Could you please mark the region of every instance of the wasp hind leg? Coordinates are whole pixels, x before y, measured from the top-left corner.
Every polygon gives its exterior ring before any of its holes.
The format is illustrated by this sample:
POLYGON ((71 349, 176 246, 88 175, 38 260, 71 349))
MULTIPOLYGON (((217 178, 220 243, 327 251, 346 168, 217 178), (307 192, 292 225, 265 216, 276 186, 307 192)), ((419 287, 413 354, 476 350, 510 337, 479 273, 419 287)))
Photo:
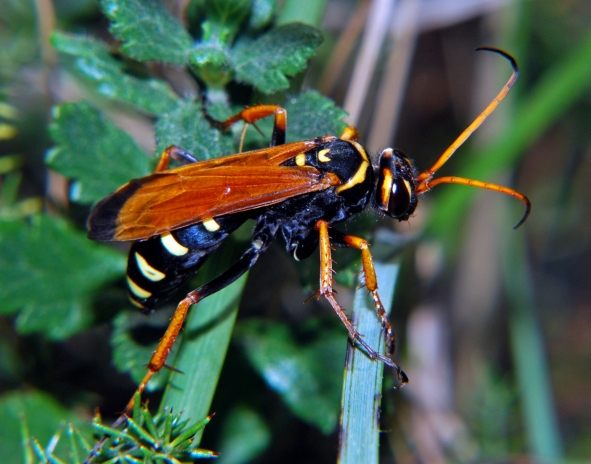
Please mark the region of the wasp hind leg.
POLYGON ((394 353, 395 347, 395 337, 384 307, 377 291, 377 280, 372 258, 369 249, 368 241, 358 237, 343 234, 333 228, 329 234, 329 225, 325 220, 320 220, 314 225, 319 234, 320 264, 320 287, 319 294, 325 297, 329 302, 347 329, 352 341, 358 343, 366 352, 371 359, 381 361, 395 370, 402 385, 408 383, 408 378, 402 370, 392 359, 377 352, 363 339, 361 334, 355 329, 334 297, 332 286, 333 281, 332 277, 333 271, 332 265, 331 240, 337 245, 361 250, 362 256, 362 263, 365 280, 365 285, 371 294, 377 314, 380 319, 386 338, 386 347, 388 356, 394 353))
POLYGON ((134 395, 126 407, 126 413, 131 413, 136 395, 143 393, 150 379, 165 366, 167 358, 182 328, 190 307, 207 297, 225 288, 238 279, 254 265, 262 252, 264 252, 271 242, 277 231, 277 224, 271 221, 265 221, 263 217, 257 224, 250 247, 235 264, 217 277, 193 291, 189 292, 185 298, 179 303, 171 319, 168 327, 152 356, 147 366, 148 371, 139 385, 134 395))

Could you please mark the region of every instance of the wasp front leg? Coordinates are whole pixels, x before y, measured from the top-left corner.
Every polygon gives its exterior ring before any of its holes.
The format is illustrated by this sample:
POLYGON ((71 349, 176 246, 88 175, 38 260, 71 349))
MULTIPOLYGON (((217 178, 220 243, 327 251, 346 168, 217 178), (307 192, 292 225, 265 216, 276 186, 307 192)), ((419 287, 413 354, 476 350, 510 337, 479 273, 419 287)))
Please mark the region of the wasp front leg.
POLYGON ((358 237, 343 234, 334 229, 329 234, 329 226, 326 221, 321 220, 316 223, 315 228, 319 234, 320 264, 320 287, 319 294, 325 297, 329 302, 347 329, 352 341, 358 343, 366 352, 371 359, 382 361, 391 368, 395 369, 403 385, 408 382, 407 376, 393 360, 375 351, 362 337, 353 326, 334 297, 332 286, 333 281, 332 276, 333 272, 332 261, 331 239, 339 245, 359 249, 362 253, 362 262, 365 281, 365 285, 371 293, 377 313, 380 318, 386 338, 387 354, 393 354, 395 346, 395 341, 393 331, 377 291, 377 280, 375 270, 367 241, 358 237))
POLYGON ((158 162, 153 172, 156 173, 164 171, 168 169, 172 158, 182 164, 189 164, 194 163, 198 161, 194 155, 187 151, 175 145, 169 147, 162 153, 158 162))

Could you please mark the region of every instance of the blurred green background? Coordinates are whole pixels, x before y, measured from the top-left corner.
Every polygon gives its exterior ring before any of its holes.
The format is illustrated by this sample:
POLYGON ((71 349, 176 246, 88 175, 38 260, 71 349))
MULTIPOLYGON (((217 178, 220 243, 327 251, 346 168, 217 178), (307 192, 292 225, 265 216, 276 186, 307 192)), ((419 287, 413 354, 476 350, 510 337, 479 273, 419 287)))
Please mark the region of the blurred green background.
MULTIPOLYGON (((278 21, 302 20, 321 29, 325 39, 305 76, 297 75, 295 86, 319 90, 349 112, 348 123, 357 126, 369 151, 393 145, 408 154, 419 170, 426 169, 498 92, 511 74, 509 63, 495 54, 472 51, 484 45, 500 47, 517 57, 522 75, 504 103, 440 172, 508 185, 528 195, 533 211, 525 225, 513 231, 524 209, 520 201, 493 193, 449 184, 426 194, 409 223, 380 220, 369 214, 353 221, 348 230, 365 230, 379 256, 396 248, 401 265, 392 318, 398 341, 397 359, 412 381, 400 391, 384 389, 380 462, 591 462, 591 220, 590 184, 591 162, 591 4, 586 0, 478 1, 440 0, 360 1, 335 0, 324 2, 279 2, 278 21)), ((108 23, 95 1, 3 0, 0 11, 0 220, 12 221, 42 210, 70 217, 82 231, 88 209, 69 202, 67 182, 44 167, 44 155, 53 145, 47 130, 53 104, 88 98, 86 92, 60 65, 47 36, 55 28, 109 40, 108 23)), ((296 419, 245 358, 249 337, 260 319, 297 326, 298 337, 305 339, 310 331, 324 335, 314 342, 333 350, 332 338, 344 342, 344 330, 324 302, 300 303, 314 293, 299 282, 314 282, 317 264, 294 263, 279 244, 266 253, 249 276, 241 301, 237 334, 229 352, 212 409, 222 418, 207 427, 203 447, 226 450, 226 462, 324 462, 336 460, 337 432, 296 419)), ((109 340, 114 312, 95 315, 92 328, 60 342, 15 330, 11 311, 1 309, 0 330, 0 418, 0 443, 20 461, 19 411, 26 410, 29 426, 41 442, 47 441, 59 416, 83 423, 99 404, 105 416, 113 418, 134 391, 134 382, 111 366, 109 340)), ((116 121, 148 152, 155 148, 145 120, 123 111, 116 121)), ((339 286, 339 301, 350 308, 353 290, 339 286)), ((190 1, 166 1, 166 5, 181 16, 190 1)), ((357 259, 354 252, 338 252, 336 266, 357 259)), ((106 292, 104 307, 123 292, 119 289, 106 292)), ((155 69, 158 76, 173 79, 167 69, 155 69)), ((333 355, 340 364, 345 352, 333 355)))

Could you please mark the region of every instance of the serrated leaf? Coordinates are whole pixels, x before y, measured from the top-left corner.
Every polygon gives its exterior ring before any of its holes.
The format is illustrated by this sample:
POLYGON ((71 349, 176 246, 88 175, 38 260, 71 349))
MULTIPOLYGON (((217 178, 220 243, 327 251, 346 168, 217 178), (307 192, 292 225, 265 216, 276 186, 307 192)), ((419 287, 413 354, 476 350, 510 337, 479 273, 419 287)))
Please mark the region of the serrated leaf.
POLYGON ((201 103, 187 100, 179 104, 176 109, 161 116, 156 123, 156 130, 157 152, 162 151, 171 145, 176 145, 192 153, 200 160, 205 160, 233 153, 235 148, 231 137, 212 127, 203 114, 201 103))
POLYGON ((330 134, 338 136, 347 125, 342 119, 348 114, 341 108, 335 105, 333 101, 316 91, 309 91, 289 100, 285 106, 288 114, 288 130, 286 134, 287 142, 293 142, 301 140, 311 139, 315 137, 330 134))
POLYGON ((203 22, 202 27, 203 36, 201 40, 205 43, 216 44, 223 47, 229 46, 234 38, 243 21, 250 12, 251 6, 250 0, 209 0, 205 4, 207 20, 203 22))
POLYGON ((123 62, 115 59, 103 43, 88 37, 55 32, 52 36, 51 41, 55 48, 63 54, 71 57, 70 68, 79 79, 98 93, 106 97, 130 103, 139 108, 154 114, 159 114, 173 107, 178 98, 165 82, 155 79, 139 79, 123 72, 123 62))
POLYGON ((253 84, 259 91, 268 94, 288 88, 289 83, 287 76, 291 76, 305 69, 307 64, 307 59, 314 55, 316 49, 323 41, 321 33, 313 27, 299 23, 290 23, 274 29, 255 40, 243 39, 235 45, 231 53, 237 80, 253 84))
POLYGON ((336 425, 338 414, 345 340, 346 335, 341 331, 323 334, 323 338, 304 347, 296 345, 287 326, 261 321, 249 321, 238 328, 238 337, 245 348, 245 352, 250 362, 271 388, 277 392, 293 413, 305 421, 316 426, 325 433, 330 433, 336 425))
POLYGON ((62 219, 43 216, 36 216, 31 219, 31 225, 21 221, 0 222, 0 313, 11 314, 20 310, 16 323, 18 331, 22 333, 42 332, 53 339, 63 339, 78 332, 88 325, 91 319, 91 304, 93 296, 101 287, 124 273, 125 260, 122 254, 109 247, 89 241, 83 232, 78 231, 62 219))
MULTIPOLYGON (((157 312, 153 315, 148 316, 140 314, 139 311, 126 311, 117 316, 114 321, 114 327, 111 339, 111 344, 113 348, 113 362, 120 372, 129 373, 134 381, 138 383, 142 380, 147 371, 146 366, 157 344, 158 339, 165 333, 169 315, 162 312, 157 312), (159 335, 153 343, 145 345, 140 343, 133 338, 132 333, 140 331, 156 331, 159 335)), ((168 371, 164 368, 158 375, 154 376, 148 385, 148 390, 162 388, 168 382, 168 371)))
POLYGON ((50 127, 50 134, 56 146, 47 153, 46 162, 49 167, 75 181, 72 186, 71 195, 72 200, 81 203, 92 203, 106 196, 131 179, 147 175, 151 170, 151 161, 137 146, 129 135, 114 125, 97 110, 87 103, 67 103, 53 108, 53 122, 50 127))
POLYGON ((193 45, 193 40, 187 31, 167 9, 160 0, 101 0, 101 6, 105 14, 111 21, 110 32, 122 42, 121 51, 128 56, 139 61, 155 61, 181 65, 186 64, 188 53, 193 45))

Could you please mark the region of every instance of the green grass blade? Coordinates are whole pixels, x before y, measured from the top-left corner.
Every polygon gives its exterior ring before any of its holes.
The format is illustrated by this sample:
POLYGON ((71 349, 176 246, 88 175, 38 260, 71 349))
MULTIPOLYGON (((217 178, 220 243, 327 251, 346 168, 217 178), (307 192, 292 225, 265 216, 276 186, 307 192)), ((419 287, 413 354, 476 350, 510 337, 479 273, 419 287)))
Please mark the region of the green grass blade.
MULTIPOLYGON (((379 416, 384 364, 380 362, 371 361, 364 352, 349 345, 347 353, 341 412, 340 439, 338 462, 342 464, 362 463, 366 464, 379 463, 379 416)), ((384 353, 385 343, 382 329, 374 309, 372 298, 365 288, 361 288, 356 291, 352 317, 355 326, 369 344, 379 352, 384 353)), ((399 268, 399 263, 382 263, 376 262, 375 266, 379 284, 380 296, 387 312, 390 310, 399 268)))
POLYGON ((543 337, 537 320, 533 284, 529 268, 524 234, 516 233, 506 228, 504 240, 503 271, 509 307, 509 331, 512 354, 523 413, 523 418, 528 438, 530 452, 540 458, 552 460, 561 458, 564 453, 556 414, 550 375, 547 363, 543 337))
MULTIPOLYGON (((193 306, 186 321, 181 345, 177 347, 178 353, 173 366, 181 372, 172 374, 162 401, 162 406, 170 406, 175 411, 183 411, 183 418, 195 421, 203 418, 210 414, 211 401, 215 392, 233 329, 241 294, 246 280, 246 274, 231 285, 193 306)), ((211 277, 217 276, 235 262, 236 253, 229 249, 233 246, 229 244, 224 249, 224 256, 217 255, 207 263, 202 272, 211 277)), ((202 432, 196 433, 195 442, 199 442, 202 432)))

